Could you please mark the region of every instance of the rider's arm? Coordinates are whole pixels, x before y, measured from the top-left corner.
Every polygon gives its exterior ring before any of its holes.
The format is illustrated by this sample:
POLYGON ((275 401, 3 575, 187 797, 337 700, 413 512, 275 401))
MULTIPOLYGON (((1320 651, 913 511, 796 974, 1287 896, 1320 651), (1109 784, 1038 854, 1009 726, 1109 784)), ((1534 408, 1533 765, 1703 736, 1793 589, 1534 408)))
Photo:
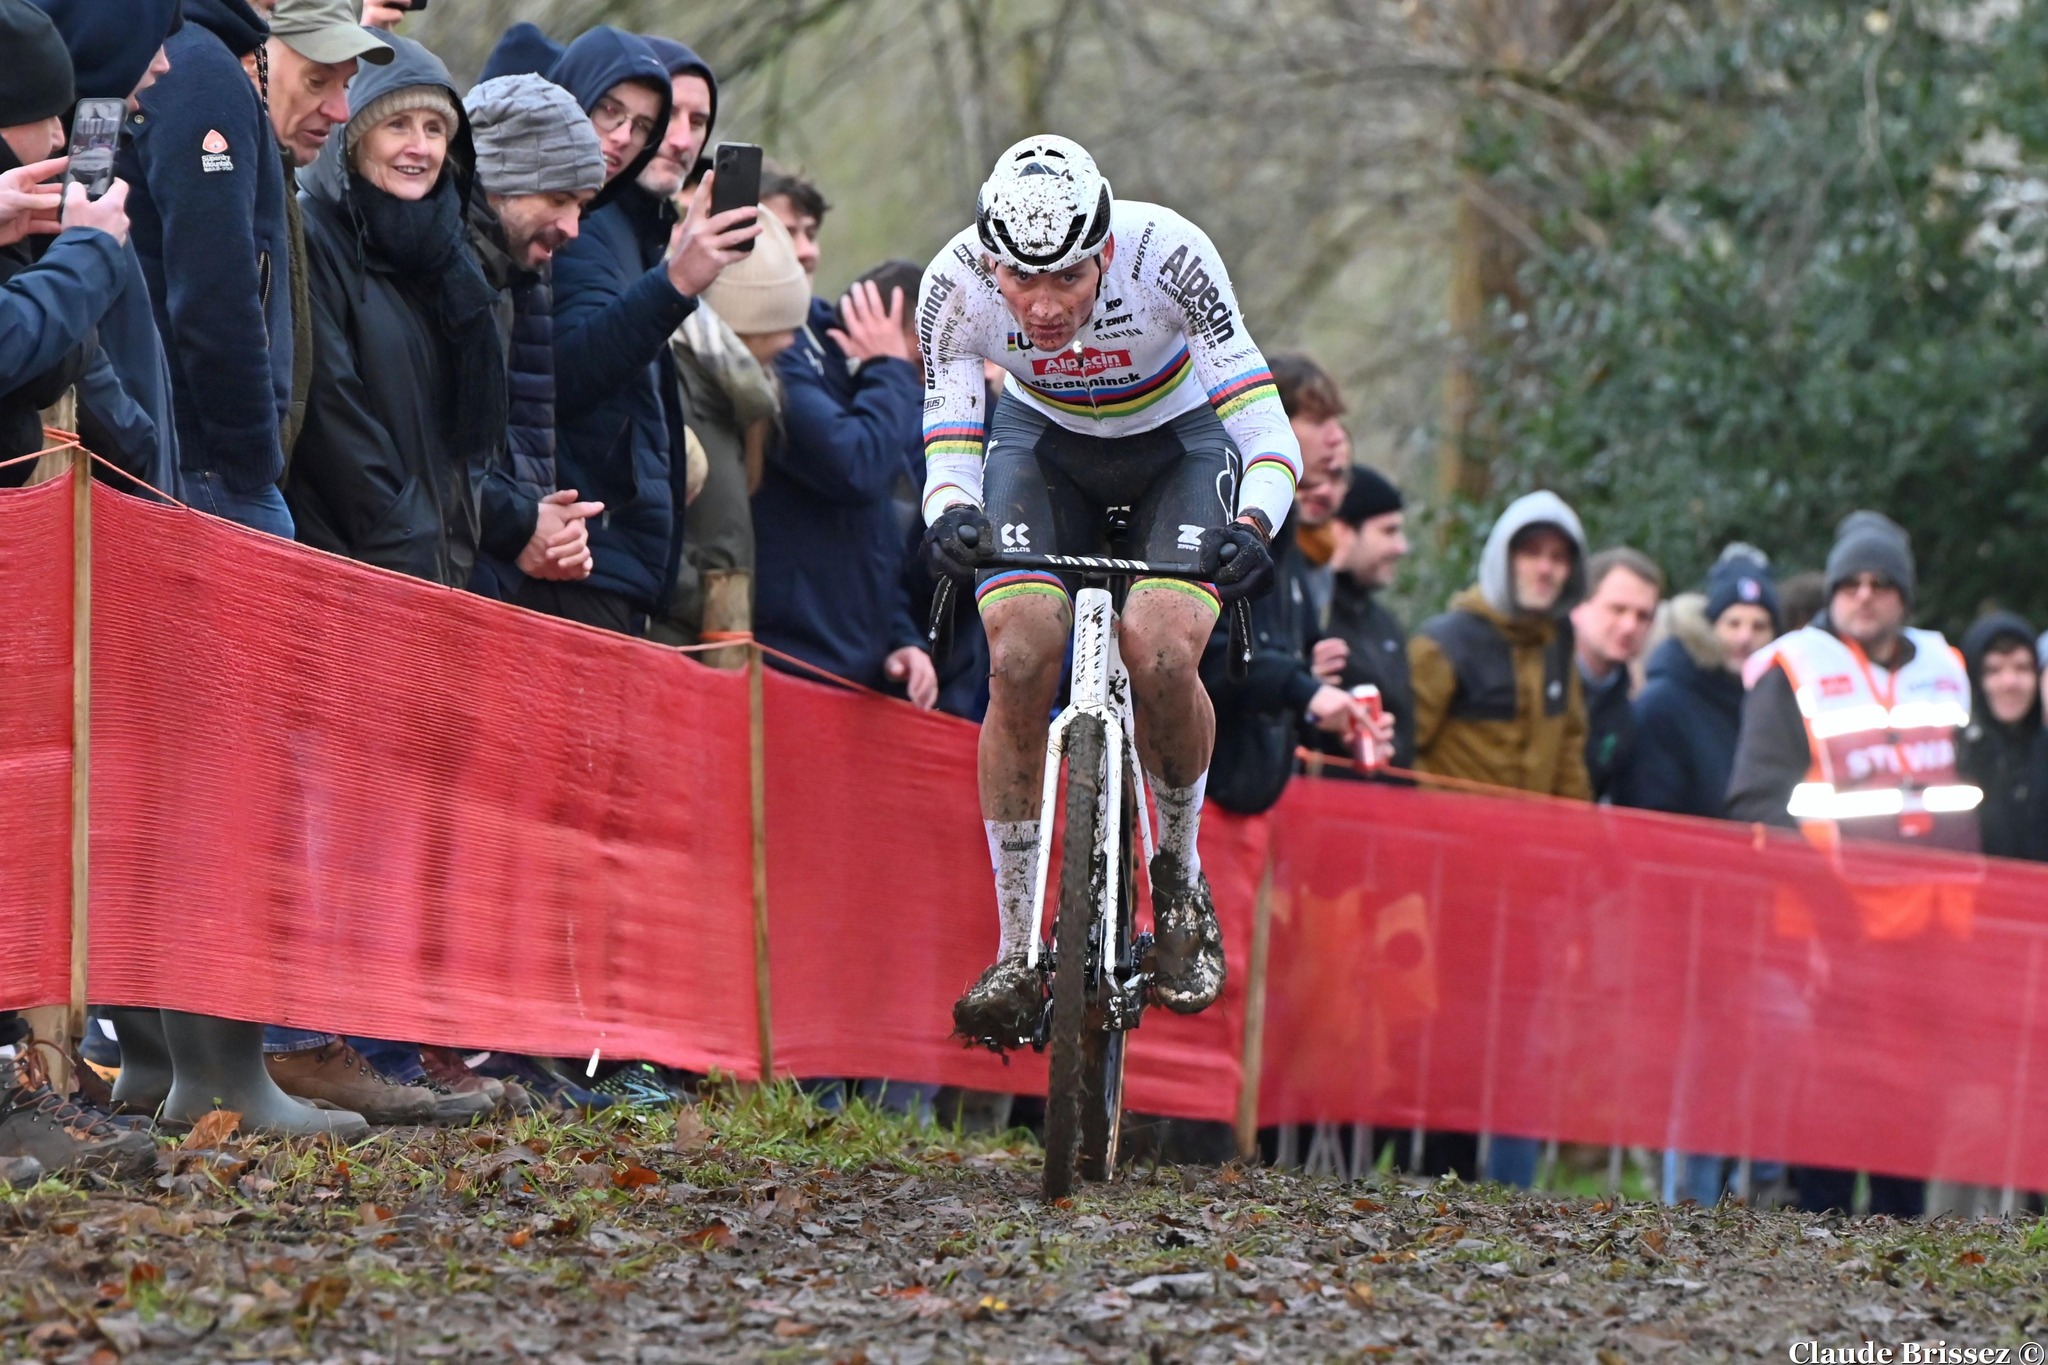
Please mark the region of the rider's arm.
POLYGON ((1290 510, 1302 465, 1301 453, 1266 361, 1247 330, 1222 261, 1206 234, 1189 224, 1183 257, 1177 252, 1167 258, 1173 273, 1161 272, 1160 283, 1182 312, 1191 358, 1211 403, 1245 460, 1237 506, 1240 513, 1256 508, 1267 516, 1269 529, 1281 526, 1290 510))
POLYGON ((926 477, 922 503, 925 522, 931 523, 950 506, 962 503, 981 506, 986 419, 983 362, 969 341, 966 301, 974 285, 960 279, 961 266, 944 252, 927 272, 919 293, 918 334, 927 378, 922 417, 926 477))

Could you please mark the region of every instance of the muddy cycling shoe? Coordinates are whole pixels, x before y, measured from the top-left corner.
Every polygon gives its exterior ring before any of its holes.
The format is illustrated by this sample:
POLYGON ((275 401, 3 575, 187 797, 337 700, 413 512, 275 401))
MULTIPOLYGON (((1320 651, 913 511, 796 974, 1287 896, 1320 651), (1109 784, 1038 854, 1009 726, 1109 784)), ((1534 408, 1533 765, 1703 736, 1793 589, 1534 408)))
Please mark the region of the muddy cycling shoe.
POLYGON ((1177 862, 1164 850, 1153 857, 1150 868, 1155 927, 1152 989, 1155 997, 1176 1013, 1193 1014, 1214 1003, 1223 988, 1226 971, 1220 929, 1206 876, 1198 873, 1192 885, 1186 881, 1177 862))
POLYGON ((1045 1002, 1040 971, 1029 964, 1023 951, 1004 956, 982 973, 954 1004, 955 1034, 971 1041, 991 1040, 1005 1045, 1028 1040, 1035 1032, 1045 1002))

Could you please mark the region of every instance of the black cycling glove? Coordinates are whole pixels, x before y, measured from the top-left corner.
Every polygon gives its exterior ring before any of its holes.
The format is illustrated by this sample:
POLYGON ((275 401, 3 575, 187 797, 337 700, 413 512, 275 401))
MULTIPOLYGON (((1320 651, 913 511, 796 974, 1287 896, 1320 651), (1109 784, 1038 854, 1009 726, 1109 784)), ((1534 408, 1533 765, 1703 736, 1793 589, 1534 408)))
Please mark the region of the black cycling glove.
POLYGON ((927 529, 924 540, 927 555, 934 577, 950 577, 962 583, 969 583, 983 564, 995 555, 996 539, 993 525, 982 510, 969 504, 957 504, 946 509, 927 529))
POLYGON ((1235 521, 1223 527, 1211 528, 1203 532, 1199 545, 1199 563, 1203 572, 1213 582, 1221 599, 1225 601, 1260 597, 1273 585, 1274 567, 1266 536, 1259 527, 1235 521))

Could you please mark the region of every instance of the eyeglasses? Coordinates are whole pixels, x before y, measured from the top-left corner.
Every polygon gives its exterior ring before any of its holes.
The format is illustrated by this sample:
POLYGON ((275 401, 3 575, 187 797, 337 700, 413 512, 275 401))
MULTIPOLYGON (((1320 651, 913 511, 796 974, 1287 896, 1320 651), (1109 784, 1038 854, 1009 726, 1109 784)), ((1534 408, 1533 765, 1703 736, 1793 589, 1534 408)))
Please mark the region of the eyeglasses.
POLYGON ((602 135, 615 131, 622 125, 630 122, 632 142, 636 145, 644 145, 652 137, 655 125, 653 120, 643 116, 635 116, 625 107, 608 96, 602 96, 589 113, 594 129, 602 135))
POLYGON ((1837 587, 1835 591, 1853 596, 1866 591, 1873 594, 1895 590, 1897 586, 1892 580, 1881 574, 1863 573, 1843 580, 1837 587))

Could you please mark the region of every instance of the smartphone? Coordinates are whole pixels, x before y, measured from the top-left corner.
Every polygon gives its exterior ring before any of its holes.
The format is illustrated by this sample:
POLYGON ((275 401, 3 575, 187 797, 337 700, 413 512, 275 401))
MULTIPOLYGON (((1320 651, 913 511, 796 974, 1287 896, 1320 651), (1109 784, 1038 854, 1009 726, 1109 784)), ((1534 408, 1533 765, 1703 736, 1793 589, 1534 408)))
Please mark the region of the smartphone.
MULTIPOLYGON (((714 216, 735 208, 759 205, 762 164, 762 147, 752 144, 727 142, 717 145, 713 162, 714 181, 710 212, 714 216)), ((740 250, 751 252, 754 242, 752 238, 740 246, 740 250)))
POLYGON ((73 117, 66 182, 84 186, 90 199, 98 199, 110 189, 114 178, 114 166, 121 128, 127 112, 125 101, 113 98, 89 98, 78 102, 73 117))

